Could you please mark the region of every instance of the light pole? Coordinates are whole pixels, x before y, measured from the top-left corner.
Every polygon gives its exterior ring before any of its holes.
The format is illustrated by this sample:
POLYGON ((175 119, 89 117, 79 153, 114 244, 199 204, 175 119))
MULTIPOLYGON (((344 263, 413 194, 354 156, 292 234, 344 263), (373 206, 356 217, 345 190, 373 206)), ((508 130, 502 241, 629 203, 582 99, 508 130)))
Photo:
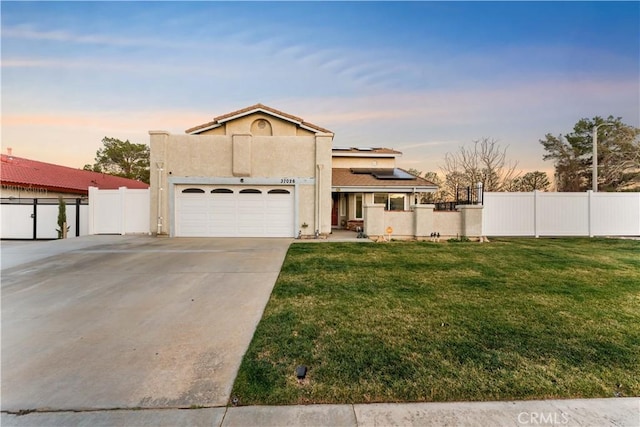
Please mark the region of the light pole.
POLYGON ((594 126, 592 132, 593 153, 592 166, 593 164, 592 177, 592 186, 593 192, 598 192, 598 172, 597 167, 598 169, 597 146, 597 131, 600 126, 604 126, 613 125, 613 123, 603 123, 594 126))

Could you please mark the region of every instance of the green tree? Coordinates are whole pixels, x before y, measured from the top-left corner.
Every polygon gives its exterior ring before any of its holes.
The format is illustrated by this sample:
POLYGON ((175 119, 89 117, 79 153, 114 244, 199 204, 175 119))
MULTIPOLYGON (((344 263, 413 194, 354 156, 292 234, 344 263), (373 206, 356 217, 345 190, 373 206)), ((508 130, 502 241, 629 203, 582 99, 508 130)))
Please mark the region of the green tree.
POLYGON ((58 239, 62 239, 67 237, 67 232, 69 228, 67 225, 66 210, 66 203, 62 197, 63 196, 59 196, 58 212, 57 223, 59 228, 55 230, 58 232, 58 239))
POLYGON ((548 191, 551 184, 550 183, 547 173, 540 171, 532 171, 534 172, 529 172, 522 176, 514 179, 510 186, 509 191, 530 192, 535 190, 548 191))
POLYGON ((610 125, 598 127, 598 188, 602 191, 621 191, 633 189, 640 189, 640 129, 633 127, 622 122, 622 118, 610 116, 606 119, 597 116, 592 119, 583 118, 576 123, 571 133, 555 136, 549 133, 540 141, 546 152, 542 159, 554 161, 556 185, 558 191, 584 191, 592 187, 593 149, 593 127, 605 123, 610 123, 610 125))
POLYGON ((102 139, 103 147, 96 152, 95 163, 92 165, 88 164, 84 166, 84 170, 90 170, 142 181, 148 184, 150 179, 150 151, 148 145, 131 143, 129 140, 124 141, 114 138, 106 137, 102 139))

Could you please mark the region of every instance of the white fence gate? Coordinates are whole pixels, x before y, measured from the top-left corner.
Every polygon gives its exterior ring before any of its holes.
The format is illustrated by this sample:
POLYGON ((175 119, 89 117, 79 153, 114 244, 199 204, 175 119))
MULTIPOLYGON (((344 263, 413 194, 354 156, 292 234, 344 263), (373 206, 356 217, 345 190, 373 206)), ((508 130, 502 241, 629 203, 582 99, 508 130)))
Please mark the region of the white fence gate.
POLYGON ((121 234, 150 233, 150 189, 129 189, 122 187, 117 190, 100 190, 94 187, 89 187, 89 234, 121 234))
MULTIPOLYGON (((94 187, 89 187, 89 198, 65 198, 68 230, 67 238, 96 234, 130 234, 150 232, 150 189, 129 189, 122 187, 117 190, 100 190, 94 187)), ((55 198, 15 198, 2 198, 0 205, 0 238, 29 240, 58 238, 57 221, 59 200, 55 198)))
POLYGON ((535 191, 519 193, 484 193, 483 232, 484 236, 620 236, 640 236, 640 193, 616 193, 588 191, 584 193, 551 193, 535 191))
MULTIPOLYGON (((1 220, 0 231, 0 238, 7 239, 34 240, 39 239, 57 239, 59 227, 57 223, 59 199, 55 198, 2 198, 0 205, 0 216, 1 220)), ((65 197, 67 224, 68 228, 67 239, 88 234, 88 213, 89 209, 86 199, 65 197)))

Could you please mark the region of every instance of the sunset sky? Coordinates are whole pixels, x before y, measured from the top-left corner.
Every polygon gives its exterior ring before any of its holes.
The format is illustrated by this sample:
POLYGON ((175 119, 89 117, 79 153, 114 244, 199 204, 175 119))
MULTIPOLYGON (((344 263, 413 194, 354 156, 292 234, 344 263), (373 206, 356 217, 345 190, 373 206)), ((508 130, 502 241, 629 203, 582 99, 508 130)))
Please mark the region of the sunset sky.
POLYGON ((2 2, 2 151, 11 146, 14 155, 78 168, 92 162, 104 136, 149 144, 149 129, 179 132, 229 112, 260 102, 336 132, 334 146, 388 147, 404 152, 398 166, 436 172, 445 154, 484 136, 498 140, 522 171, 551 169, 539 141, 547 133, 568 133, 580 118, 613 115, 631 125, 640 126, 640 2, 74 2, 2 2))

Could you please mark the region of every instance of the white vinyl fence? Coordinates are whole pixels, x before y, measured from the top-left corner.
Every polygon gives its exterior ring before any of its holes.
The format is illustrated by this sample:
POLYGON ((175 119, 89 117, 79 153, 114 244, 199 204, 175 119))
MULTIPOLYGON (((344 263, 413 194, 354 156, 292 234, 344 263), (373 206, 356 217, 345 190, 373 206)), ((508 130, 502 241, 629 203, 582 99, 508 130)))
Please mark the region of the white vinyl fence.
POLYGON ((519 193, 484 193, 483 204, 483 235, 488 236, 615 236, 640 236, 640 193, 613 193, 588 191, 584 193, 551 193, 535 191, 519 193))
MULTIPOLYGON (((64 198, 66 205, 66 215, 68 228, 67 239, 92 234, 126 234, 149 233, 150 193, 148 189, 128 189, 124 187, 117 190, 100 190, 94 187, 89 187, 89 198, 64 198)), ((29 240, 58 238, 57 223, 59 199, 55 198, 11 198, 1 198, 0 209, 0 217, 1 221, 0 238, 29 240)))
POLYGON ((149 233, 150 229, 149 217, 150 213, 150 189, 129 189, 122 187, 117 190, 100 190, 94 187, 89 187, 89 234, 126 234, 149 233))
MULTIPOLYGON (((57 239, 59 226, 57 225, 59 198, 11 198, 3 198, 0 205, 0 215, 1 219, 0 238, 5 239, 57 239)), ((65 197, 67 226, 68 228, 67 239, 88 234, 88 213, 89 209, 86 199, 65 197)))

